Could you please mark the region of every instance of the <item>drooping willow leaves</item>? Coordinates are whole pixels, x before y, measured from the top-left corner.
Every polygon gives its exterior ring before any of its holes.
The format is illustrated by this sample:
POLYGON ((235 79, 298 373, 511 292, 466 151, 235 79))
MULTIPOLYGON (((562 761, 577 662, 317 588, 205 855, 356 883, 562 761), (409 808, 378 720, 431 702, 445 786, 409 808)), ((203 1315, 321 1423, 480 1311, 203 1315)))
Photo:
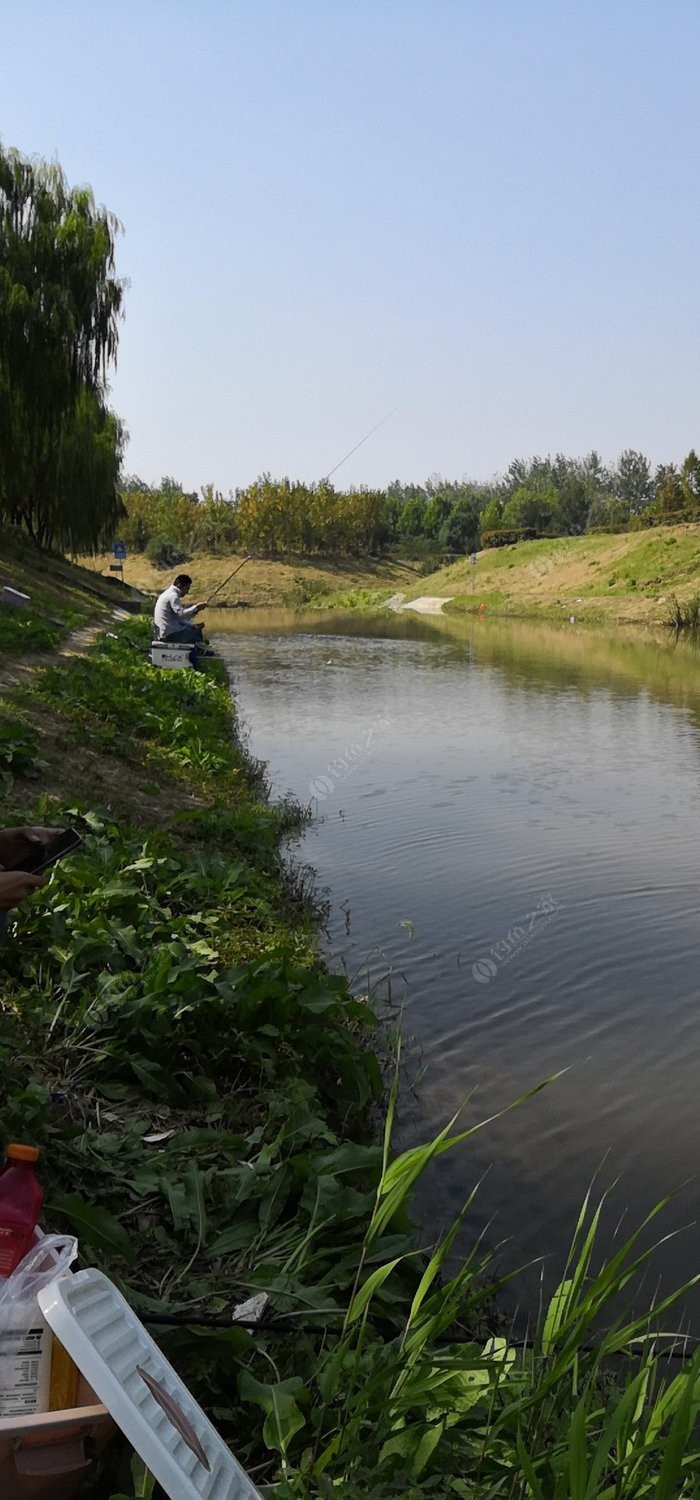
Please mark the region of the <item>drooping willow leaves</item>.
POLYGON ((124 438, 123 426, 107 406, 107 373, 116 358, 124 285, 115 275, 115 239, 120 227, 114 215, 96 205, 90 188, 70 188, 59 165, 27 160, 0 145, 0 521, 25 528, 37 543, 74 549, 91 547, 121 514, 117 483, 124 438))

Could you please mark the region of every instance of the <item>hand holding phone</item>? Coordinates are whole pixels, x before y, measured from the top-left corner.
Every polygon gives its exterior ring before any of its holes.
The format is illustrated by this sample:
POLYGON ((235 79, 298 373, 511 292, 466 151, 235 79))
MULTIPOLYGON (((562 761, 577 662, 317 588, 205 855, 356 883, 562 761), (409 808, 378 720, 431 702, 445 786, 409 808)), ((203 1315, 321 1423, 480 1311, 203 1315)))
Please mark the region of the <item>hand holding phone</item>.
POLYGON ((43 850, 60 836, 64 830, 57 827, 29 826, 22 826, 0 829, 0 867, 7 869, 22 868, 25 859, 43 850))
POLYGON ((58 860, 81 846, 83 840, 74 829, 62 830, 47 828, 45 829, 13 829, 0 832, 0 863, 5 863, 6 869, 33 875, 38 874, 51 866, 58 860), (15 835, 25 834, 24 842, 17 840, 13 847, 15 852, 19 848, 19 856, 10 861, 1 859, 6 850, 3 841, 3 833, 15 835))
POLYGON ((17 870, 0 872, 0 913, 6 913, 12 910, 19 904, 44 884, 43 876, 17 870))

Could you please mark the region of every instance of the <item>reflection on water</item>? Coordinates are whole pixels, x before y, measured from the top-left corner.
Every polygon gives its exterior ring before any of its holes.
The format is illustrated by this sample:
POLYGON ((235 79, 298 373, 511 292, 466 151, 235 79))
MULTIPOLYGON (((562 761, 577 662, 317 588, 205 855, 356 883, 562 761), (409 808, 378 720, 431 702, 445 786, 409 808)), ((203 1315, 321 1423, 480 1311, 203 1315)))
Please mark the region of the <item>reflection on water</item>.
MULTIPOLYGON (((610 1222, 626 1208, 633 1223, 666 1191, 682 1185, 700 1157, 700 1106, 696 1087, 700 1050, 696 1023, 700 817, 700 676, 696 652, 659 637, 596 635, 576 628, 411 618, 252 617, 226 612, 231 632, 216 638, 229 663, 256 754, 268 759, 277 787, 317 798, 321 819, 309 833, 304 848, 335 903, 330 944, 359 983, 390 971, 392 996, 405 1004, 404 1025, 423 1069, 416 1099, 406 1094, 401 1143, 426 1135, 457 1109, 476 1122, 559 1069, 567 1072, 533 1101, 493 1123, 437 1169, 424 1210, 432 1220, 446 1220, 489 1166, 471 1225, 510 1241, 506 1262, 548 1253, 557 1271, 584 1192, 600 1165, 605 1183, 620 1175, 610 1222)), ((664 1248, 664 1276, 673 1281, 696 1272, 695 1230, 664 1248)), ((695 1219, 698 1184, 692 1179, 664 1215, 664 1230, 695 1219)))

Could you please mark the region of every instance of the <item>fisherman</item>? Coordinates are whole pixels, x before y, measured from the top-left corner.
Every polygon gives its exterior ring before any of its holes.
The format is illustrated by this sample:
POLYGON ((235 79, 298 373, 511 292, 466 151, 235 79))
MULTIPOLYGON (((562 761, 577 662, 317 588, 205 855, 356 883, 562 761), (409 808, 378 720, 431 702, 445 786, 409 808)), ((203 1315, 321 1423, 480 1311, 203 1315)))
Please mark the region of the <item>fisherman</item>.
POLYGON ((175 578, 174 582, 159 595, 154 608, 154 622, 155 638, 163 641, 190 644, 201 644, 203 640, 203 625, 192 624, 192 617, 205 606, 203 601, 183 608, 181 601, 190 593, 192 582, 190 575, 180 574, 175 578))

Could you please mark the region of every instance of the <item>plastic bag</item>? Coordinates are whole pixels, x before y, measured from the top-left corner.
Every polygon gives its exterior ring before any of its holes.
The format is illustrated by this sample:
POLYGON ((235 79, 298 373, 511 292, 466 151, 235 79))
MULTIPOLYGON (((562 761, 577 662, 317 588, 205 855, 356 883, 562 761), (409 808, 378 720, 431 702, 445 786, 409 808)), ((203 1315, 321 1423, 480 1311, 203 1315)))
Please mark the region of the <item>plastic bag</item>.
POLYGON ((52 1334, 38 1307, 37 1293, 67 1271, 78 1253, 78 1241, 71 1236, 48 1235, 38 1240, 9 1277, 0 1282, 0 1417, 23 1416, 48 1410, 51 1372, 52 1334))

